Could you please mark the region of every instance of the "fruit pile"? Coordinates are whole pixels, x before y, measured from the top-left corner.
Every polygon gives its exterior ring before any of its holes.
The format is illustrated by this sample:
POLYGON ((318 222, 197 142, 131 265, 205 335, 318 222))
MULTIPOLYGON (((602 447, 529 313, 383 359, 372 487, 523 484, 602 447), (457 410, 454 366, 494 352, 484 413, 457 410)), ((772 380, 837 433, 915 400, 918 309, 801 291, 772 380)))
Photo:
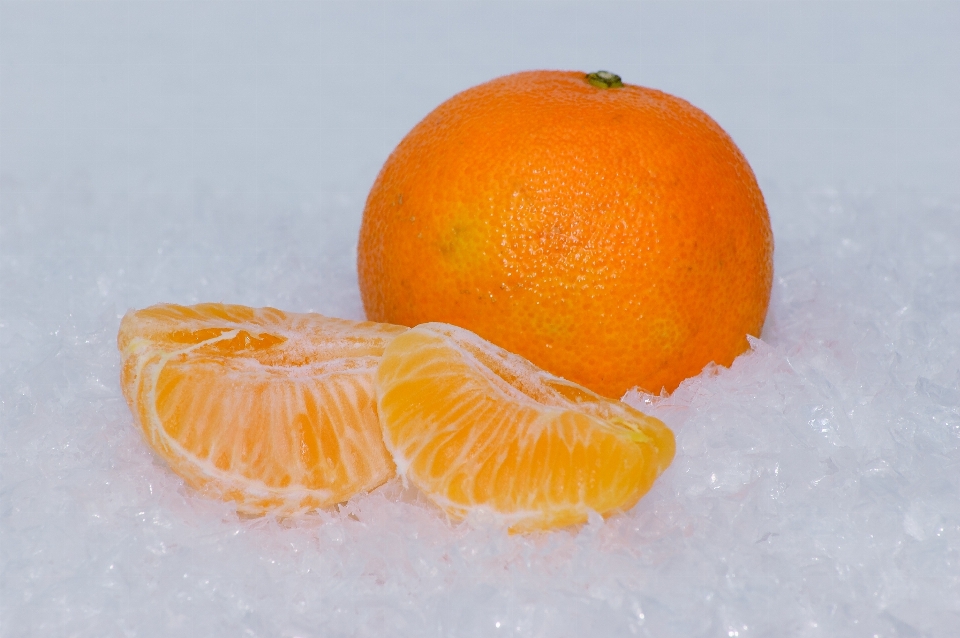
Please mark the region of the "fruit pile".
POLYGON ((462 92, 438 107, 412 130, 389 157, 367 198, 358 245, 358 282, 369 323, 218 304, 156 306, 127 314, 119 331, 123 391, 150 445, 191 485, 204 493, 235 502, 242 513, 290 515, 343 501, 399 475, 456 519, 483 508, 515 532, 582 523, 592 510, 603 515, 631 508, 672 461, 675 449, 673 434, 660 422, 614 399, 632 387, 668 392, 711 362, 728 366, 762 328, 771 291, 773 242, 767 210, 751 169, 729 136, 709 116, 677 97, 625 83, 611 73, 536 71, 506 76, 462 92))

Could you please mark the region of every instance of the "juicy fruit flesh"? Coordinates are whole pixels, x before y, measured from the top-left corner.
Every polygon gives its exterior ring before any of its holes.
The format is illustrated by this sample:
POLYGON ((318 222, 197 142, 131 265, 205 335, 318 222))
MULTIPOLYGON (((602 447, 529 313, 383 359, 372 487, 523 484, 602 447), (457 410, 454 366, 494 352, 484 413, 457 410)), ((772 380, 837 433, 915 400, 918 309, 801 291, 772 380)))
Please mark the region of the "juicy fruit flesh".
POLYGON ((189 484, 207 494, 236 502, 239 512, 290 514, 343 501, 360 491, 372 489, 393 475, 394 468, 381 440, 372 378, 385 344, 405 329, 395 326, 331 319, 322 316, 213 304, 190 307, 163 305, 127 314, 122 323, 118 343, 123 358, 122 383, 126 397, 150 444, 189 484))
POLYGON ((661 422, 541 370, 524 359, 499 348, 465 330, 444 324, 423 324, 397 337, 385 350, 376 376, 378 405, 385 442, 394 459, 399 474, 416 485, 449 514, 460 519, 475 510, 488 509, 514 531, 544 529, 583 522, 591 510, 604 514, 628 509, 644 494, 673 459, 675 446, 672 433, 661 422))

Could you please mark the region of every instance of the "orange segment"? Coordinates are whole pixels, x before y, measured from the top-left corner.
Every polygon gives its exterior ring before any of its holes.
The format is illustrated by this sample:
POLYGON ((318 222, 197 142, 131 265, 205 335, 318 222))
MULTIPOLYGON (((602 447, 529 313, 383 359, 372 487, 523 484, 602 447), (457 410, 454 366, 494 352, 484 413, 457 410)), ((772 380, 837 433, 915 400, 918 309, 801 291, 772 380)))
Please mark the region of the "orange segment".
POLYGON ((490 511, 514 531, 544 529, 584 522, 591 510, 604 515, 631 508, 672 461, 675 449, 674 435, 662 422, 571 382, 545 372, 523 358, 498 347, 468 331, 448 324, 428 323, 401 334, 386 347, 376 377, 378 408, 386 444, 404 481, 409 480, 449 514, 458 519, 481 507, 490 511))
POLYGON ((188 307, 164 304, 126 314, 117 339, 123 362, 121 380, 124 394, 150 445, 187 483, 205 494, 237 502, 238 512, 291 514, 340 502, 361 491, 375 488, 393 475, 395 468, 382 442, 375 402, 374 373, 386 343, 406 329, 392 325, 334 319, 315 314, 287 313, 270 308, 254 309, 236 305, 204 304, 188 307))

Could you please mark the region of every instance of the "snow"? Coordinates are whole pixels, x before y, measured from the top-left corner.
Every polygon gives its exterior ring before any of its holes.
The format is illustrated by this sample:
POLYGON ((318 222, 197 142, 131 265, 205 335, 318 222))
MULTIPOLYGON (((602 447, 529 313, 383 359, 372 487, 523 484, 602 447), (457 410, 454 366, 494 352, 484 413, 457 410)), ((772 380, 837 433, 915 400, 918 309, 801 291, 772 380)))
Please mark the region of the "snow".
POLYGON ((31 3, 7 0, 0 9, 0 636, 487 636, 952 636, 960 625, 960 163, 960 5, 954 2, 556 3, 296 2, 262 3, 31 3), (238 518, 228 505, 193 495, 146 447, 120 394, 116 331, 124 311, 158 302, 221 301, 362 318, 353 254, 364 196, 386 155, 418 118, 458 90, 507 72, 542 67, 614 70, 628 81, 662 88, 700 105, 728 130, 755 168, 769 205, 776 241, 774 294, 764 334, 730 369, 709 369, 665 398, 628 393, 626 401, 664 420, 677 433, 677 460, 628 514, 549 534, 512 537, 481 518, 454 525, 420 495, 395 484, 297 522, 238 518))

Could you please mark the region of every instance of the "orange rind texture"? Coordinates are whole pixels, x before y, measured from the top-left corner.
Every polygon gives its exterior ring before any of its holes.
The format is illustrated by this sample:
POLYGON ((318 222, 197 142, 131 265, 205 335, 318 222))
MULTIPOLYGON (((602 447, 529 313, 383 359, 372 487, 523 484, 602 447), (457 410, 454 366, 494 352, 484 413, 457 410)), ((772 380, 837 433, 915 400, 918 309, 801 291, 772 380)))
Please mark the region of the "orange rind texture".
POLYGON ((360 230, 357 260, 361 295, 368 319, 410 326, 428 322, 448 322, 468 329, 547 370, 614 399, 636 385, 650 393, 669 392, 711 362, 726 366, 748 348, 747 335, 760 336, 771 292, 773 269, 773 235, 763 197, 748 161, 718 123, 687 101, 654 89, 628 84, 612 89, 591 85, 585 73, 568 71, 530 71, 501 77, 463 91, 438 106, 409 132, 386 161, 369 194, 360 230))

